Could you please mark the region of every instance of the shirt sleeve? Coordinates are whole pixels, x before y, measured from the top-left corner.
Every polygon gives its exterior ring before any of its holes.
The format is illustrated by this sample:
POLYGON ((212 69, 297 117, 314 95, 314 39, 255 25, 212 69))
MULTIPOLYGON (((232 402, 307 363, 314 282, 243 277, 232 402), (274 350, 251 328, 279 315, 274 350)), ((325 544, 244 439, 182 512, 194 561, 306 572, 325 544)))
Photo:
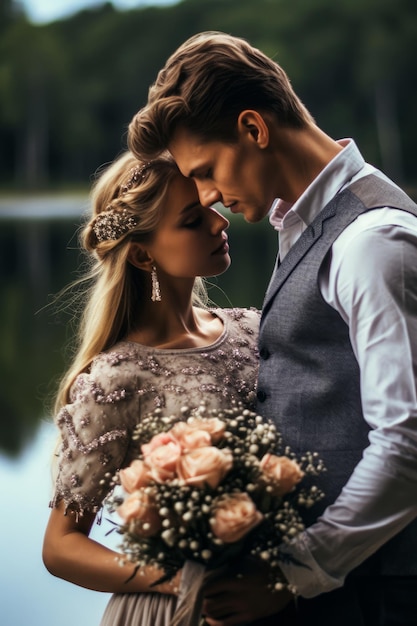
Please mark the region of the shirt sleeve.
POLYGON ((324 299, 338 311, 349 326, 351 343, 361 371, 361 393, 364 417, 370 427, 369 446, 335 503, 326 509, 321 518, 293 541, 288 551, 307 568, 285 562, 282 566, 284 574, 300 595, 308 598, 341 586, 347 574, 412 521, 417 515, 415 488, 417 477, 417 396, 416 383, 417 361, 417 220, 406 212, 383 209, 371 211, 346 229, 333 245, 330 264, 320 278, 320 286, 324 299), (392 216, 399 218, 392 223, 392 216))
POLYGON ((65 510, 71 510, 81 515, 86 511, 97 512, 111 488, 110 483, 115 473, 123 464, 132 441, 131 437, 132 431, 139 419, 139 398, 134 386, 134 378, 126 383, 117 370, 99 359, 93 366, 91 372, 80 374, 75 381, 71 390, 71 402, 62 408, 57 416, 56 422, 60 432, 60 441, 58 453, 56 485, 51 507, 56 506, 62 499, 65 503, 65 510))

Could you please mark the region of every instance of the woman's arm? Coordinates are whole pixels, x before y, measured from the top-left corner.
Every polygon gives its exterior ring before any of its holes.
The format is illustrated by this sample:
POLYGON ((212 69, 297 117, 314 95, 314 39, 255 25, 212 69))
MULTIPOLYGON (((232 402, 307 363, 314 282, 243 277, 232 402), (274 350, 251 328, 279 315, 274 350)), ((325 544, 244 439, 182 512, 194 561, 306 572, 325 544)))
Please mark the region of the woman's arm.
POLYGON ((62 501, 51 513, 45 534, 43 548, 43 560, 46 567, 51 574, 80 586, 97 591, 116 593, 156 592, 176 595, 179 587, 180 573, 172 581, 151 587, 165 573, 159 569, 150 567, 142 568, 128 581, 134 572, 134 566, 130 564, 120 565, 120 559, 121 555, 93 540, 88 536, 96 515, 87 513, 77 519, 74 513, 70 512, 64 515, 64 505, 62 501))

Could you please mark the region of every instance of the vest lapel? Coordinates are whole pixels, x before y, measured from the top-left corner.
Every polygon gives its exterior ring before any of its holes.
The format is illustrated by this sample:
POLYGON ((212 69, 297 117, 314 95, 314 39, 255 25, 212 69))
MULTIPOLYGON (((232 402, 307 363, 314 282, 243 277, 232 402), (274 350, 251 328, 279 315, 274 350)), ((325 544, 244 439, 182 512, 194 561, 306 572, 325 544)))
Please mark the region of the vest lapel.
MULTIPOLYGON (((320 238, 323 232, 323 226, 325 221, 333 218, 336 214, 340 198, 337 196, 327 205, 306 229, 296 243, 292 246, 283 260, 280 264, 276 263, 275 268, 264 299, 262 317, 264 316, 272 300, 277 292, 297 265, 299 264, 316 240, 320 238)), ((341 196, 346 192, 342 192, 341 196)))
POLYGON ((277 262, 266 293, 262 309, 261 323, 271 305, 273 299, 287 278, 304 257, 313 245, 321 236, 324 230, 332 227, 331 219, 338 215, 335 225, 335 235, 333 241, 339 235, 342 230, 362 213, 368 210, 385 206, 398 208, 416 214, 416 204, 399 188, 382 178, 373 174, 369 174, 352 184, 333 198, 316 217, 290 249, 281 264, 277 262))

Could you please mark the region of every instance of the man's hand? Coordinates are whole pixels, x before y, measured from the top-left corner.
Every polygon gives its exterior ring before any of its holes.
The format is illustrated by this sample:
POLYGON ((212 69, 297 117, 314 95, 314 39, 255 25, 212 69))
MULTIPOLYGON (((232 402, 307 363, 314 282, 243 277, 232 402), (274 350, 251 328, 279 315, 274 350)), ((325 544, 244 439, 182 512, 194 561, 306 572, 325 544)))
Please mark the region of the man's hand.
POLYGON ((282 611, 294 597, 288 590, 276 591, 271 591, 268 587, 270 580, 268 576, 268 568, 257 560, 250 558, 245 558, 228 567, 212 573, 206 580, 204 590, 203 615, 208 626, 241 626, 282 611))

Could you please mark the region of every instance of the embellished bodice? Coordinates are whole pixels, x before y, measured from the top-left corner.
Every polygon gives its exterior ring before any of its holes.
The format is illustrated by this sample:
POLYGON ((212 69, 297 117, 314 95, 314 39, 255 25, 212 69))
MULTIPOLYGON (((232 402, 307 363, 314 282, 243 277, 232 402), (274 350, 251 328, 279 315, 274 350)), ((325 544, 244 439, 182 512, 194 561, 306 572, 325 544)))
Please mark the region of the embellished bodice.
POLYGON ((51 507, 64 500, 66 508, 81 513, 98 511, 108 491, 109 476, 130 463, 138 454, 140 443, 132 440, 132 433, 142 416, 160 407, 165 414, 179 414, 182 406, 196 407, 203 401, 211 408, 225 408, 235 399, 251 407, 255 401, 258 361, 257 341, 258 337, 259 312, 252 309, 212 309, 213 313, 223 320, 224 327, 222 335, 211 345, 203 348, 177 349, 168 350, 152 348, 131 342, 123 341, 97 356, 92 363, 89 372, 80 374, 76 379, 71 390, 70 403, 62 408, 56 419, 62 438, 55 492, 51 507))

